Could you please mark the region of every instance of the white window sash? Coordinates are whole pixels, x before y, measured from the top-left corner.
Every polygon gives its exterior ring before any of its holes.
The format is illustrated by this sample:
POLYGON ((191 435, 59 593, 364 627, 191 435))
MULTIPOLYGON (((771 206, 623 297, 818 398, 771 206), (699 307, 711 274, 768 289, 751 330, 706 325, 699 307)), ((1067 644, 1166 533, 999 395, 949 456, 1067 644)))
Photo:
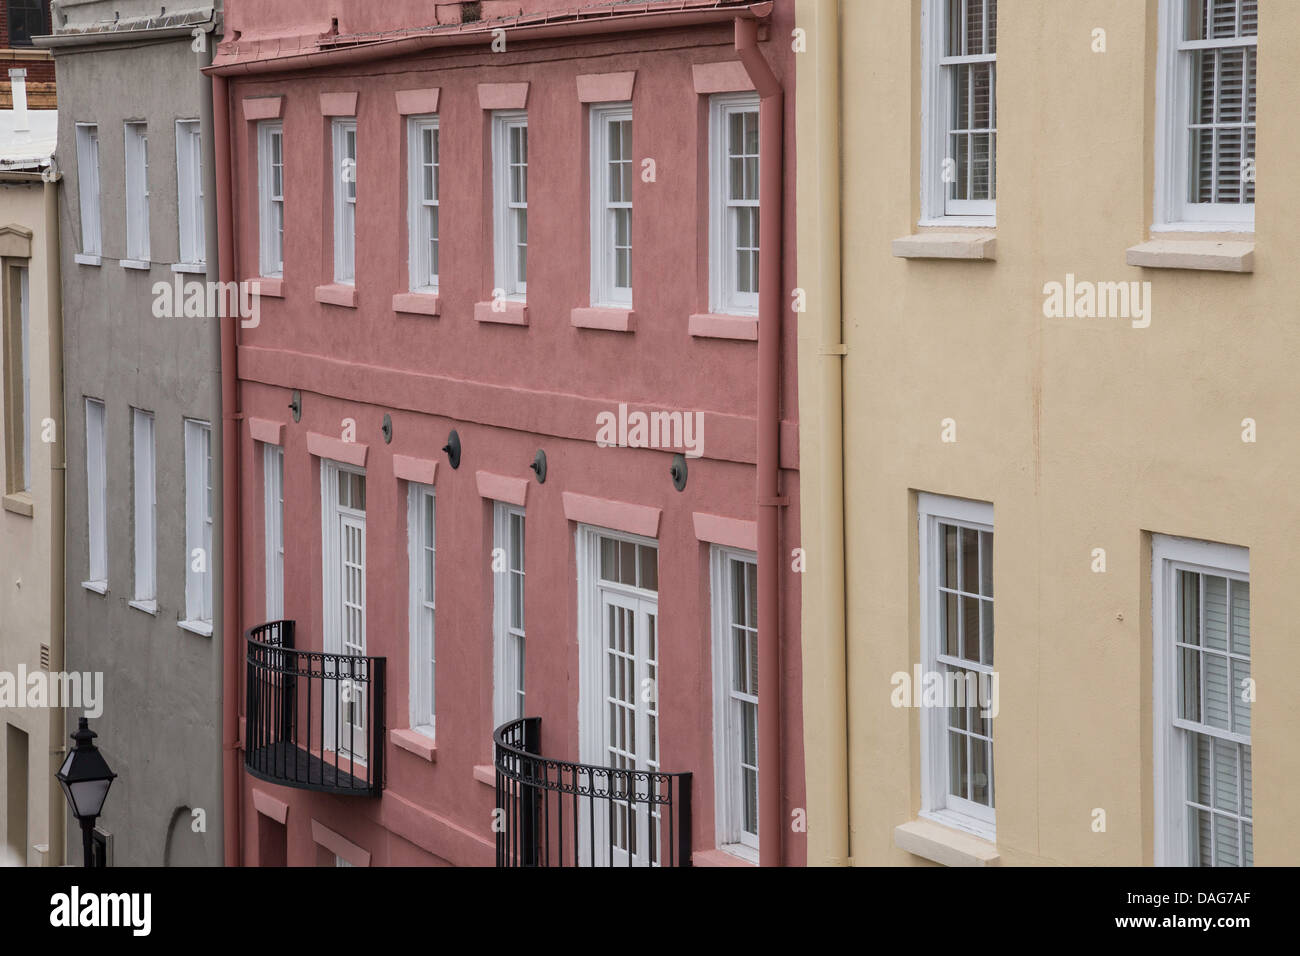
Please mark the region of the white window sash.
MULTIPOLYGON (((730 117, 737 113, 758 113, 760 100, 755 93, 717 94, 710 99, 710 252, 709 262, 710 284, 710 310, 717 313, 740 315, 756 315, 759 307, 758 292, 741 292, 736 289, 737 279, 736 259, 738 251, 737 218, 740 207, 759 209, 759 198, 736 200, 730 199, 729 127, 730 117)), ((761 156, 760 172, 755 181, 761 183, 761 156)))
POLYGON ((496 287, 503 290, 506 300, 525 301, 527 289, 526 274, 521 277, 518 265, 520 247, 527 262, 527 135, 528 125, 526 111, 499 111, 493 113, 492 126, 493 187, 494 191, 494 279, 496 287), (526 144, 523 165, 524 195, 522 203, 512 198, 512 182, 511 130, 522 129, 526 144), (519 227, 521 215, 526 224, 522 235, 519 227))
POLYGON ((436 293, 439 285, 433 247, 439 242, 438 229, 440 161, 439 152, 439 120, 437 116, 417 116, 409 118, 407 131, 408 143, 407 186, 408 208, 408 276, 410 292, 436 293), (432 166, 432 195, 425 195, 425 166, 432 166), (432 131, 433 150, 431 155, 425 155, 424 144, 426 131, 432 131))
POLYGON ((88 558, 89 570, 87 583, 99 586, 101 590, 107 586, 107 507, 106 468, 106 409, 104 403, 88 397, 85 402, 86 434, 88 545, 88 558))
POLYGON ((332 125, 334 198, 334 282, 352 285, 355 281, 355 229, 357 173, 356 157, 357 145, 357 123, 353 120, 334 120, 332 125))
POLYGON ((135 601, 146 603, 156 601, 156 537, 155 419, 152 413, 139 409, 133 409, 133 447, 134 515, 135 601))
POLYGON ((619 161, 628 167, 629 195, 618 201, 611 200, 613 181, 609 143, 610 126, 620 123, 632 124, 633 115, 631 103, 592 107, 590 128, 591 238, 590 266, 591 272, 591 306, 632 307, 631 270, 632 186, 634 166, 630 142, 623 144, 624 154, 619 161), (615 217, 624 212, 628 218, 628 284, 624 287, 617 284, 615 217))
POLYGON ((409 699, 410 727, 434 738, 436 729, 436 498, 433 486, 411 482, 408 486, 408 579, 409 610, 408 614, 410 665, 409 699), (425 522, 431 517, 433 526, 432 536, 425 522), (433 593, 429 587, 429 576, 433 579, 433 593))
POLYGON ((526 686, 520 681, 520 672, 526 665, 526 628, 525 607, 519 607, 519 619, 525 626, 513 626, 514 594, 512 577, 519 576, 526 582, 526 560, 517 568, 512 565, 511 556, 513 552, 512 518, 518 517, 525 545, 527 535, 524 509, 495 501, 493 547, 505 555, 504 568, 494 572, 494 727, 524 715, 523 706, 526 699, 526 686))
POLYGON ((201 128, 198 120, 177 120, 176 125, 179 254, 181 264, 202 265, 206 262, 201 145, 201 128))
POLYGON ((127 257, 133 260, 148 261, 150 257, 149 219, 148 200, 148 136, 146 123, 130 122, 125 124, 125 139, 127 228, 127 257))
POLYGON ((212 582, 213 576, 211 487, 211 428, 208 423, 191 420, 185 420, 185 463, 186 481, 185 494, 186 516, 186 621, 193 624, 210 624, 212 619, 212 582), (195 567, 197 549, 202 549, 204 571, 197 571, 195 567))
POLYGON ((711 549, 710 567, 712 606, 713 705, 716 839, 718 847, 757 863, 758 835, 743 830, 744 797, 741 760, 743 725, 738 704, 741 700, 757 705, 757 695, 744 695, 734 689, 735 661, 732 629, 736 624, 732 613, 735 603, 731 572, 733 563, 756 565, 757 557, 754 553, 715 545, 711 549))
POLYGON ((89 256, 99 256, 102 250, 101 238, 98 127, 93 124, 76 124, 78 191, 79 195, 82 238, 82 254, 89 256))
POLYGON ((279 277, 283 275, 284 183, 283 179, 284 161, 282 124, 278 122, 264 122, 258 125, 259 188, 259 266, 261 275, 268 277, 279 277), (279 163, 274 162, 278 151, 279 163))
MULTIPOLYGON (((941 542, 938 532, 939 523, 994 533, 993 506, 988 503, 921 493, 918 497, 918 531, 920 543, 919 579, 922 668, 925 673, 941 670, 943 663, 948 662, 965 670, 987 673, 995 666, 948 658, 938 647, 939 595, 937 573, 941 542)), ((989 786, 994 805, 990 807, 950 794, 947 728, 948 710, 943 706, 921 707, 922 816, 994 842, 996 834, 996 775, 994 765, 989 766, 989 786)))
POLYGON ((266 580, 266 617, 269 622, 284 618, 284 602, 283 475, 283 447, 269 443, 264 445, 263 460, 264 484, 264 524, 266 580))

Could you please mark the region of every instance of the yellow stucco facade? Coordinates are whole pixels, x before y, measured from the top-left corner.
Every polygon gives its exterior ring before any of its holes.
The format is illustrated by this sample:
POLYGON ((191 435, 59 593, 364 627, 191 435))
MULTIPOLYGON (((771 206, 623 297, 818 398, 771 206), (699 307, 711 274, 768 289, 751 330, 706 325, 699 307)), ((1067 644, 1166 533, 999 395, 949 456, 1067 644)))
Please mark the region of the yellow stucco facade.
POLYGON ((1169 535, 1248 548, 1253 716, 1250 729, 1255 864, 1300 864, 1300 700, 1284 678, 1300 670, 1300 644, 1293 634, 1300 563, 1300 498, 1293 491, 1300 460, 1299 181, 1286 171, 1300 127, 1300 4, 1259 0, 1256 175, 1259 193, 1254 230, 1154 230, 1160 147, 1161 0, 1001 0, 996 7, 996 222, 983 230, 922 226, 927 102, 923 0, 798 0, 796 18, 808 48, 797 57, 799 283, 808 305, 799 318, 803 545, 809 557, 802 604, 809 864, 905 865, 935 862, 1146 866, 1155 862, 1163 794, 1155 765, 1161 736, 1154 670, 1152 536, 1169 535), (999 702, 992 730, 997 834, 991 842, 923 826, 923 708, 894 706, 892 676, 922 662, 920 492, 991 503, 999 702), (1048 316, 1046 285, 1085 282, 1150 283, 1147 319, 1048 316))

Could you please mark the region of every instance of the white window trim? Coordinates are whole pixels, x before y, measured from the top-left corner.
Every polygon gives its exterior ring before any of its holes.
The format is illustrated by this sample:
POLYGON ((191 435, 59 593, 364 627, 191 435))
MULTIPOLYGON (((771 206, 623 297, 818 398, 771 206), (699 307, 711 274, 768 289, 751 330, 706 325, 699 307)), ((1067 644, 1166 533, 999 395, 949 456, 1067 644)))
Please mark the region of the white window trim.
MULTIPOLYGON (((961 200, 962 208, 970 210, 961 214, 947 211, 946 186, 942 179, 943 163, 947 153, 949 97, 945 84, 940 82, 946 24, 944 13, 946 0, 923 0, 921 12, 922 65, 921 212, 917 226, 953 225, 990 228, 996 226, 996 200, 961 200)), ((987 61, 996 63, 996 53, 961 58, 970 62, 987 61)), ((996 110, 996 66, 991 99, 996 110)))
POLYGON ((156 434, 154 413, 142 409, 132 408, 133 438, 134 565, 135 579, 133 606, 151 613, 156 612, 156 434))
MULTIPOLYGON (((731 228, 727 202, 728 164, 727 146, 728 118, 732 113, 758 111, 760 102, 757 93, 714 94, 710 99, 709 156, 710 179, 709 188, 710 217, 709 252, 710 311, 717 314, 740 315, 758 315, 759 293, 729 292, 734 287, 735 247, 730 234, 731 228)), ((760 182, 762 159, 760 154, 760 182)))
POLYGON ((102 401, 87 397, 85 401, 87 482, 88 558, 88 575, 82 586, 102 594, 107 592, 108 560, 107 535, 107 474, 106 470, 107 428, 106 404, 102 401), (98 410, 98 436, 92 434, 92 407, 98 410))
POLYGON ((263 452, 264 498, 265 573, 266 581, 266 618, 269 622, 284 618, 284 609, 283 458, 283 448, 278 445, 266 443, 263 452))
MULTIPOLYGON (((521 690, 526 698, 526 687, 518 688, 512 675, 511 658, 507 653, 507 638, 510 634, 510 602, 511 598, 509 557, 510 551, 510 517, 516 515, 525 521, 525 550, 527 541, 526 516, 524 509, 501 502, 494 502, 494 549, 500 548, 506 557, 504 570, 494 572, 494 645, 493 664, 494 672, 493 713, 494 729, 513 718, 515 698, 521 690)), ((525 668, 527 621, 524 617, 525 625, 520 636, 525 640, 525 668)), ((525 552, 524 564, 525 584, 526 589, 527 561, 525 552)))
MULTIPOLYGON (((918 493, 919 574, 921 653, 923 673, 937 670, 937 648, 938 593, 935 579, 937 554, 936 526, 940 521, 989 532, 994 532, 994 509, 993 504, 924 493, 918 493)), ((985 807, 948 794, 948 750, 946 738, 946 707, 920 707, 922 791, 920 816, 994 842, 996 837, 996 789, 994 793, 994 808, 985 807)))
MULTIPOLYGON (((1159 0, 1156 85, 1155 174, 1152 232, 1254 232, 1255 204, 1191 203, 1186 199, 1188 189, 1188 134, 1186 118, 1189 114, 1191 92, 1191 60, 1180 52, 1186 12, 1186 0, 1159 0)), ((1211 46, 1223 45, 1222 41, 1212 41, 1211 46)))
POLYGON ((201 125, 199 119, 182 119, 175 122, 178 202, 178 264, 194 268, 202 268, 206 262, 206 247, 204 207, 201 125))
POLYGON ((261 275, 267 277, 281 277, 283 272, 284 186, 284 143, 282 122, 260 122, 258 126, 259 206, 259 267, 261 275), (278 199, 274 197, 272 191, 272 165, 271 138, 278 135, 280 143, 281 191, 278 199), (277 227, 273 222, 273 207, 278 204, 280 220, 277 227))
POLYGON ((214 516, 208 506, 211 484, 214 480, 212 462, 212 428, 209 422, 190 419, 184 419, 186 545, 185 550, 185 619, 178 623, 182 628, 204 635, 212 634, 214 558, 213 550, 214 516), (205 572, 193 570, 194 551, 199 548, 204 550, 205 572), (205 434, 207 439, 206 453, 202 454, 201 438, 205 434))
POLYGON ((436 638, 437 634, 436 593, 437 570, 436 563, 437 508, 435 489, 431 485, 409 482, 407 514, 408 540, 408 589, 409 669, 408 696, 410 728, 436 740, 436 638), (426 595, 422 563, 426 546, 434 551, 434 595, 426 595), (431 498, 434 512, 434 541, 426 541, 421 502, 426 494, 431 498), (422 632, 421 623, 426 606, 433 614, 433 632, 427 639, 422 632), (434 686, 430 687, 427 678, 430 657, 434 662, 434 686))
MULTIPOLYGON (((633 296, 630 285, 625 288, 615 286, 614 237, 610 213, 616 208, 633 209, 632 199, 613 207, 609 201, 609 155, 607 125, 613 122, 633 121, 632 103, 609 104, 590 108, 590 232, 591 242, 590 259, 591 281, 590 302, 593 307, 605 306, 631 308, 633 296)), ((629 167, 634 169, 634 163, 629 156, 629 167)))
MULTIPOLYGON (((360 646, 362 656, 368 653, 367 621, 368 617, 368 510, 342 506, 338 502, 340 476, 352 474, 367 478, 366 469, 321 457, 320 462, 321 496, 322 618, 322 641, 325 652, 333 654, 353 654, 346 646, 342 614, 343 590, 342 574, 343 538, 340 533, 343 517, 359 519, 361 526, 360 646)), ((331 692, 323 700, 325 727, 324 749, 335 752, 361 766, 366 766, 371 758, 369 747, 369 725, 360 742, 363 750, 350 752, 341 739, 349 726, 339 709, 340 697, 331 692)), ((367 707, 363 712, 363 720, 371 718, 375 712, 367 707)), ((374 688, 366 688, 365 693, 371 693, 374 688)))
POLYGON ((712 604, 713 736, 715 783, 715 825, 717 847, 752 863, 759 862, 758 842, 742 832, 737 818, 742 795, 737 748, 739 729, 728 716, 733 660, 730 635, 732 598, 728 563, 734 560, 757 564, 756 553, 716 545, 711 548, 710 567, 712 604))
MULTIPOLYGON (((494 111, 492 115, 492 148, 494 247, 494 287, 504 290, 506 300, 526 302, 527 282, 518 280, 516 262, 514 253, 518 238, 509 204, 509 129, 516 127, 528 128, 527 111, 494 111)), ((531 164, 531 141, 525 167, 531 164)), ((528 204, 526 200, 522 207, 527 210, 528 204)), ((525 195, 527 201, 528 190, 526 185, 525 195)))
POLYGON ((87 259, 98 259, 102 252, 101 215, 101 201, 99 171, 99 140, 97 124, 76 123, 77 168, 82 240, 81 255, 87 259))
POLYGON ((123 262, 145 264, 146 269, 150 258, 148 128, 146 123, 138 121, 124 123, 125 189, 126 205, 127 257, 123 262))
POLYGON ((347 157, 347 137, 350 132, 354 138, 354 152, 359 152, 356 119, 333 119, 332 123, 333 191, 334 283, 349 285, 355 284, 355 266, 357 161, 355 157, 347 157), (352 185, 353 196, 349 196, 348 185, 352 185), (353 177, 350 183, 346 178, 349 174, 353 177))
MULTIPOLYGON (((431 274, 432 268, 429 245, 434 237, 425 227, 423 184, 423 132, 433 130, 437 140, 439 135, 439 117, 435 114, 409 117, 407 129, 408 151, 407 180, 408 258, 408 285, 411 292, 435 294, 439 287, 439 276, 435 273, 431 274)), ((440 145, 435 149, 434 196, 428 203, 435 208, 439 208, 440 178, 440 145)))
MULTIPOLYGON (((1153 848, 1153 862, 1159 866, 1186 866, 1188 858, 1188 832, 1183 796, 1187 786, 1187 768, 1179 730, 1175 725, 1175 711, 1177 670, 1173 664, 1172 629, 1176 616, 1175 571, 1183 569, 1249 581, 1249 550, 1242 547, 1158 534, 1152 534, 1153 726, 1154 730, 1153 765, 1154 806, 1156 815, 1153 848)), ((1250 743, 1249 737, 1239 742, 1250 743)))

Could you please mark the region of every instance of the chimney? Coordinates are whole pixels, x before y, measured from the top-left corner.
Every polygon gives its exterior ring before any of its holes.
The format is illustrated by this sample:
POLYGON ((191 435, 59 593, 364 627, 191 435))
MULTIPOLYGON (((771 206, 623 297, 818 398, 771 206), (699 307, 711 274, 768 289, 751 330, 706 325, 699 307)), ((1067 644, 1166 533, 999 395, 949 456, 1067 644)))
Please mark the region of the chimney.
POLYGON ((26 132, 30 130, 28 119, 26 91, 26 68, 11 68, 9 72, 12 94, 12 104, 14 119, 14 132, 26 132))

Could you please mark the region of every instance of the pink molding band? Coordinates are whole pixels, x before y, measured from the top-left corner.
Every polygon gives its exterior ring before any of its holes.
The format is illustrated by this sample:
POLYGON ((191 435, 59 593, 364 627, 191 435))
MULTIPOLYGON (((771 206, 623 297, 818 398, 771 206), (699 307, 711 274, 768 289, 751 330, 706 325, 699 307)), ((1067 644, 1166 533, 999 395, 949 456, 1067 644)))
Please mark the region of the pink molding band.
POLYGON ((283 97, 279 96, 263 97, 245 98, 242 102, 245 121, 254 121, 280 118, 283 110, 283 97))
POLYGON ((320 94, 320 108, 322 116, 333 117, 351 117, 356 115, 356 110, 358 94, 355 90, 346 92, 324 92, 320 94))
POLYGON ((758 548, 758 533, 757 522, 732 518, 699 512, 693 512, 694 533, 697 539, 703 542, 756 552, 758 548))
POLYGON ((358 867, 369 867, 372 854, 312 818, 312 837, 314 842, 358 867))
POLYGON ((562 493, 564 511, 567 520, 649 537, 657 537, 662 509, 647 506, 598 498, 566 491, 562 493))
POLYGON ((476 471, 477 490, 481 497, 519 506, 525 505, 529 482, 525 479, 505 476, 484 471, 476 471))
POLYGON ((428 485, 432 485, 436 482, 437 461, 401 455, 394 455, 392 462, 394 476, 399 479, 428 485))
POLYGON ((368 444, 352 442, 313 432, 308 432, 307 445, 309 453, 314 456, 341 462, 359 467, 365 467, 368 450, 368 444))
POLYGON ((728 92, 751 91, 755 89, 743 64, 739 61, 724 61, 705 64, 695 64, 692 68, 695 93, 700 94, 708 94, 728 92))
POLYGON ((440 299, 436 293, 408 293, 395 293, 392 297, 392 308, 393 312, 431 316, 438 316, 440 312, 440 299))
POLYGON ((250 417, 249 422, 250 433, 253 440, 274 445, 283 445, 283 438, 284 424, 265 419, 250 417))
POLYGON ((480 109, 488 110, 525 109, 529 90, 529 82, 518 83, 478 83, 478 93, 480 109))
POLYGON ((576 77, 579 102, 586 103, 621 102, 632 100, 636 71, 625 72, 581 75, 576 77))
POLYGON ((286 824, 289 808, 288 804, 271 796, 260 789, 254 788, 252 792, 254 807, 261 814, 283 825, 286 824))
POLYGON ((758 318, 754 316, 737 316, 705 313, 689 315, 688 324, 688 333, 694 337, 758 341, 758 318))
POLYGON ((396 99, 397 111, 400 115, 431 114, 438 112, 440 88, 429 88, 425 89, 412 89, 396 91, 395 95, 396 99))
POLYGON ((495 301, 477 302, 474 306, 474 317, 477 322, 524 326, 528 325, 528 311, 526 302, 506 300, 502 302, 505 310, 499 311, 494 309, 495 301))
POLYGON ((632 332, 634 328, 634 312, 629 309, 602 307, 583 307, 571 309, 571 323, 572 327, 624 332, 632 332))

